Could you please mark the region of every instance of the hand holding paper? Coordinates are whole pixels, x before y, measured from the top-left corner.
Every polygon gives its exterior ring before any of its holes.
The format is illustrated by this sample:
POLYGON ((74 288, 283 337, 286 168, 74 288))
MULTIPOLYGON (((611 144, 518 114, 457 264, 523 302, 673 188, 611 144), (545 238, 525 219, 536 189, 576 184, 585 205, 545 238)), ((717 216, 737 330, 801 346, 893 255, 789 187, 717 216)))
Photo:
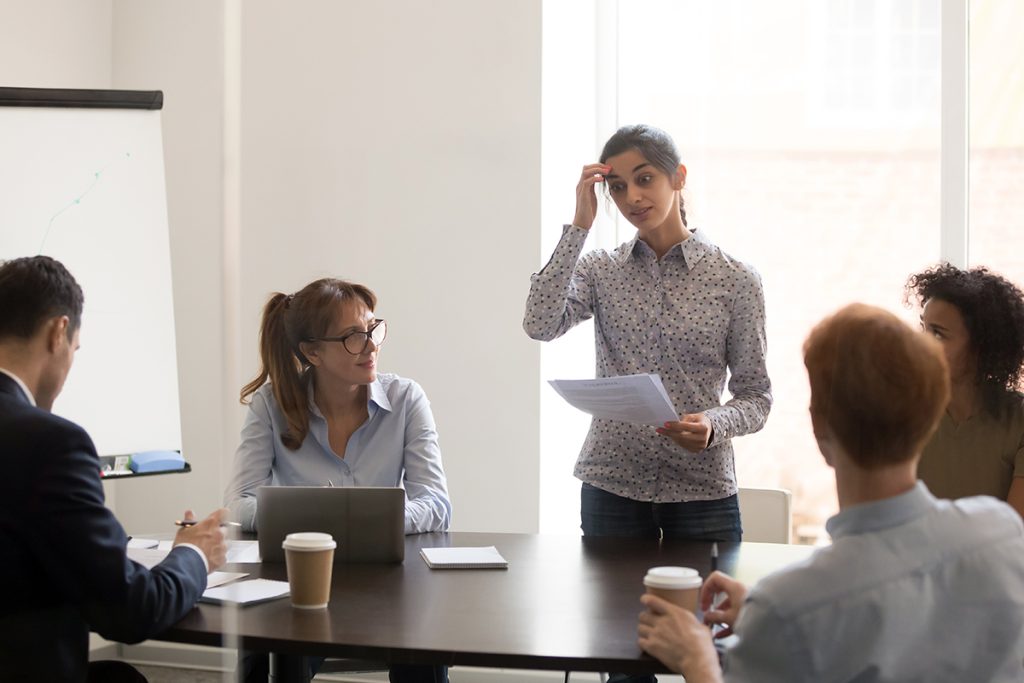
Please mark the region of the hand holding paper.
POLYGON ((587 380, 550 380, 550 384, 565 400, 575 407, 596 417, 622 421, 661 426, 668 422, 677 422, 679 417, 662 383, 660 376, 656 374, 639 374, 587 380))
POLYGON ((664 426, 655 430, 660 434, 667 436, 680 446, 692 452, 699 452, 708 446, 712 433, 712 426, 710 421, 704 413, 697 413, 684 415, 677 421, 666 422, 664 426))

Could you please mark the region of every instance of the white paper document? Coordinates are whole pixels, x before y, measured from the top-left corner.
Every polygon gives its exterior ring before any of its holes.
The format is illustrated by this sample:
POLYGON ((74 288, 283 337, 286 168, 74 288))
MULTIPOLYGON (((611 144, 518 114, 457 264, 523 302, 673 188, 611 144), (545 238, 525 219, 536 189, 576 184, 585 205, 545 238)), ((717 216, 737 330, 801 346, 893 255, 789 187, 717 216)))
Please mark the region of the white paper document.
POLYGON ((234 572, 214 571, 207 576, 207 589, 223 585, 235 580, 248 576, 249 574, 245 572, 234 572))
MULTIPOLYGON (((260 563, 260 559, 258 545, 258 541, 250 540, 227 540, 227 546, 226 561, 229 563, 260 563)), ((165 553, 169 552, 174 542, 173 540, 162 540, 159 545, 159 549, 165 553)), ((130 555, 129 556, 141 562, 142 561, 130 555)))
POLYGON ((263 579, 251 579, 207 589, 203 594, 201 601, 222 604, 232 604, 245 605, 258 603, 283 597, 289 595, 289 584, 285 581, 275 581, 263 579))
POLYGON ((561 397, 579 410, 600 418, 660 426, 667 422, 679 420, 679 415, 675 410, 659 376, 655 374, 632 375, 582 380, 550 380, 549 383, 561 397))
MULTIPOLYGON (((165 559, 169 553, 170 549, 150 548, 135 548, 129 547, 127 553, 129 558, 149 569, 153 568, 165 559)), ((236 572, 214 571, 207 576, 207 589, 222 585, 243 577, 248 576, 248 572, 236 572)))
POLYGON ((260 563, 260 558, 258 545, 258 541, 250 540, 241 541, 239 540, 228 541, 227 559, 225 560, 230 563, 260 563))
POLYGON ((151 569, 162 561, 167 557, 169 550, 165 550, 156 548, 135 548, 128 546, 127 553, 128 558, 149 569, 151 569))

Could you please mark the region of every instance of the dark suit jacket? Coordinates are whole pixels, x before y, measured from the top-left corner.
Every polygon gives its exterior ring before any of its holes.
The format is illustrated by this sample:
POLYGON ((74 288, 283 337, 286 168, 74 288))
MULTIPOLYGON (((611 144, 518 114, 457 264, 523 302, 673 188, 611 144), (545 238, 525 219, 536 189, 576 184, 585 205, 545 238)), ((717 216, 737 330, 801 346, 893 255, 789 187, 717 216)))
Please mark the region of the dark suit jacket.
POLYGON ((191 548, 175 548, 161 564, 150 571, 126 558, 127 534, 105 505, 96 449, 82 427, 31 405, 15 381, 0 372, 0 552, 0 681, 76 681, 85 679, 90 629, 111 640, 136 643, 164 630, 192 609, 206 586, 206 571, 201 557, 191 548))

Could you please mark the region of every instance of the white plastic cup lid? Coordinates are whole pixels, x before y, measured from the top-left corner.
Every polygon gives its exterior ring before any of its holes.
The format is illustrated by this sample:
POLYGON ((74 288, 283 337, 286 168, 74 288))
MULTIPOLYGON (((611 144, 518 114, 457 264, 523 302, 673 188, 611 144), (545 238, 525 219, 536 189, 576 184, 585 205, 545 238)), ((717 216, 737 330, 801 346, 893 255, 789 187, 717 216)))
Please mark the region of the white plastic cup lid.
POLYGON ((316 551, 336 548, 336 543, 331 535, 326 533, 312 532, 300 532, 288 534, 282 544, 283 548, 296 551, 316 551))
POLYGON ((686 589, 699 588, 702 584, 702 580, 697 570, 685 567, 665 566, 650 568, 644 579, 644 586, 663 589, 686 589))

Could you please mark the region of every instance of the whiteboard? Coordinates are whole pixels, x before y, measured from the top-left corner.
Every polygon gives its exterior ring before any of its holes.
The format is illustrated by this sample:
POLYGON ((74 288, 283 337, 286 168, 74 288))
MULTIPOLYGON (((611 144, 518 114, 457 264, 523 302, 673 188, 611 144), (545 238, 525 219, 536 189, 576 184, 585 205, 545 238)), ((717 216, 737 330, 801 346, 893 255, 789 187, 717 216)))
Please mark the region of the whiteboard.
POLYGON ((90 433, 101 456, 160 449, 180 449, 181 442, 173 302, 160 111, 139 109, 95 109, 0 106, 0 260, 44 253, 62 262, 80 283, 85 297, 79 349, 62 394, 56 400, 52 411, 81 425, 90 433))

